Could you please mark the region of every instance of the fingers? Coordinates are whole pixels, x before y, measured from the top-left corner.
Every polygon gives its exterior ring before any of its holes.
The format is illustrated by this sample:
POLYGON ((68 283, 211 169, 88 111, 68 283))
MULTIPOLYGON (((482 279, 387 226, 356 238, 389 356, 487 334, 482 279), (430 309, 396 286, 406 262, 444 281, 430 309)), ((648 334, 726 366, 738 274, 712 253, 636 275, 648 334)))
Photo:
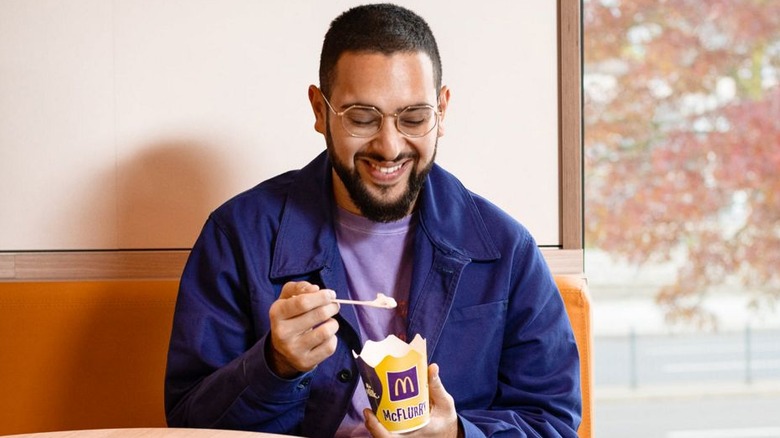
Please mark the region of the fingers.
POLYGON ((312 329, 337 314, 340 308, 339 303, 332 303, 328 293, 333 291, 316 292, 317 297, 308 297, 298 296, 286 299, 277 300, 271 307, 269 314, 271 322, 271 330, 276 331, 279 336, 288 337, 312 329))
POLYGON ((449 395, 443 385, 439 375, 439 369, 438 364, 433 363, 428 366, 429 395, 432 405, 445 405, 449 400, 449 395))
POLYGON ((307 282, 290 282, 283 286, 279 299, 273 303, 269 311, 271 326, 271 352, 270 363, 275 372, 282 377, 287 377, 310 370, 335 352, 338 340, 335 335, 338 330, 338 322, 332 317, 339 312, 339 305, 331 302, 335 295, 335 291, 320 288, 307 282))
POLYGON ((364 417, 365 419, 364 424, 366 427, 372 438, 384 438, 392 436, 390 432, 380 423, 376 416, 371 409, 367 408, 363 410, 364 417))
POLYGON ((454 404, 454 400, 451 395, 447 392, 443 384, 439 375, 439 368, 437 364, 434 363, 429 365, 428 369, 429 387, 429 396, 431 403, 432 411, 434 408, 438 410, 437 414, 441 413, 443 416, 451 418, 457 416, 454 404))
POLYGON ((300 296, 307 296, 311 294, 320 290, 319 286, 305 281, 299 282, 289 282, 285 284, 282 288, 281 293, 279 299, 286 299, 295 297, 300 296))
POLYGON ((429 397, 431 405, 431 423, 436 429, 436 436, 443 436, 454 437, 458 436, 459 423, 453 397, 447 392, 439 375, 439 368, 437 363, 431 363, 428 368, 429 390, 429 397))
POLYGON ((280 320, 287 320, 310 313, 312 310, 320 308, 329 304, 333 304, 327 310, 323 310, 319 315, 308 315, 314 320, 313 323, 321 322, 337 313, 339 305, 332 302, 336 295, 334 291, 327 289, 320 290, 319 286, 311 284, 307 282, 289 282, 283 286, 280 296, 277 300, 271 307, 272 316, 280 320))

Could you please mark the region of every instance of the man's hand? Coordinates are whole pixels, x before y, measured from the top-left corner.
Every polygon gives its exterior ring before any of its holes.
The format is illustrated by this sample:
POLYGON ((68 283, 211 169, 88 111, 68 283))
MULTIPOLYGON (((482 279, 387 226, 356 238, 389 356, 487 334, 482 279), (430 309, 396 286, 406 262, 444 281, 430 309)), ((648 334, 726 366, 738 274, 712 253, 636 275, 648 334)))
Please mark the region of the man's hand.
POLYGON ((339 304, 330 302, 335 298, 335 292, 327 289, 320 290, 319 286, 305 282, 289 282, 283 286, 279 299, 271 305, 269 312, 271 327, 271 343, 268 357, 271 368, 280 377, 291 378, 302 372, 311 370, 334 353, 337 345, 336 333, 339 327, 338 322, 332 318, 339 310, 339 304))
POLYGON ((373 438, 399 437, 410 438, 422 437, 453 438, 461 437, 463 432, 459 430, 459 423, 453 399, 445 389, 439 377, 439 368, 437 364, 430 364, 428 368, 430 408, 430 422, 424 427, 413 432, 401 434, 392 434, 384 428, 371 409, 364 409, 365 425, 373 438))

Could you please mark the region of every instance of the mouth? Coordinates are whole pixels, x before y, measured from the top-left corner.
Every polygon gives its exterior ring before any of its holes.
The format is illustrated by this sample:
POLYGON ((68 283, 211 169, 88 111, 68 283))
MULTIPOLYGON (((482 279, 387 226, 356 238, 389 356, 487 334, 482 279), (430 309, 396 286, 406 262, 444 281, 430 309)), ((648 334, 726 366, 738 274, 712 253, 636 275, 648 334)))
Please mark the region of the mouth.
POLYGON ((394 165, 392 166, 382 166, 378 164, 373 163, 369 163, 371 167, 375 170, 387 175, 394 173, 400 170, 403 165, 403 163, 394 165))
POLYGON ((364 169, 366 169, 370 179, 374 184, 386 186, 395 184, 401 180, 405 174, 407 169, 411 166, 411 160, 406 159, 400 162, 377 162, 369 160, 364 160, 365 165, 364 169))

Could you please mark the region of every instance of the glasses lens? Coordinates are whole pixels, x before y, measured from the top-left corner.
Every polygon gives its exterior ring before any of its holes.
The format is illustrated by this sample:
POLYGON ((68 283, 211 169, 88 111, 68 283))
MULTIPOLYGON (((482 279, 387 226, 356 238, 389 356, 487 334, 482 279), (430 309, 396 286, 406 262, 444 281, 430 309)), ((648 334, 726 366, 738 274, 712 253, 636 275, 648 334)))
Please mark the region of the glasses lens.
POLYGON ((397 118, 397 126, 400 131, 410 137, 419 137, 428 134, 435 126, 437 122, 436 112, 433 108, 425 106, 420 107, 409 107, 400 113, 397 118))
POLYGON ((368 137, 373 135, 380 130, 382 121, 382 114, 373 108, 351 107, 343 113, 342 122, 344 127, 347 132, 354 136, 361 137, 368 137))
MULTIPOLYGON (((344 111, 341 115, 343 127, 350 135, 357 137, 370 137, 376 134, 381 128, 384 116, 377 109, 370 107, 353 106, 344 111)), ((396 127, 403 134, 410 137, 423 137, 434 129, 438 121, 437 112, 430 106, 413 106, 405 109, 396 116, 396 127)))

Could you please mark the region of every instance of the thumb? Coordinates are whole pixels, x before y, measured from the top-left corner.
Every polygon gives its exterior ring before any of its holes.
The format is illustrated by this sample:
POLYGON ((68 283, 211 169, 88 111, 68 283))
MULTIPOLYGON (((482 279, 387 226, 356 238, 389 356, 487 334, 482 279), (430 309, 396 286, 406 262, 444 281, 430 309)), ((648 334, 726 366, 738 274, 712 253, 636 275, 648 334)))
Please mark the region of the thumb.
POLYGON ((439 375, 439 368, 437 364, 434 363, 429 365, 428 369, 429 391, 429 396, 432 406, 445 406, 452 403, 450 396, 444 387, 439 375))

